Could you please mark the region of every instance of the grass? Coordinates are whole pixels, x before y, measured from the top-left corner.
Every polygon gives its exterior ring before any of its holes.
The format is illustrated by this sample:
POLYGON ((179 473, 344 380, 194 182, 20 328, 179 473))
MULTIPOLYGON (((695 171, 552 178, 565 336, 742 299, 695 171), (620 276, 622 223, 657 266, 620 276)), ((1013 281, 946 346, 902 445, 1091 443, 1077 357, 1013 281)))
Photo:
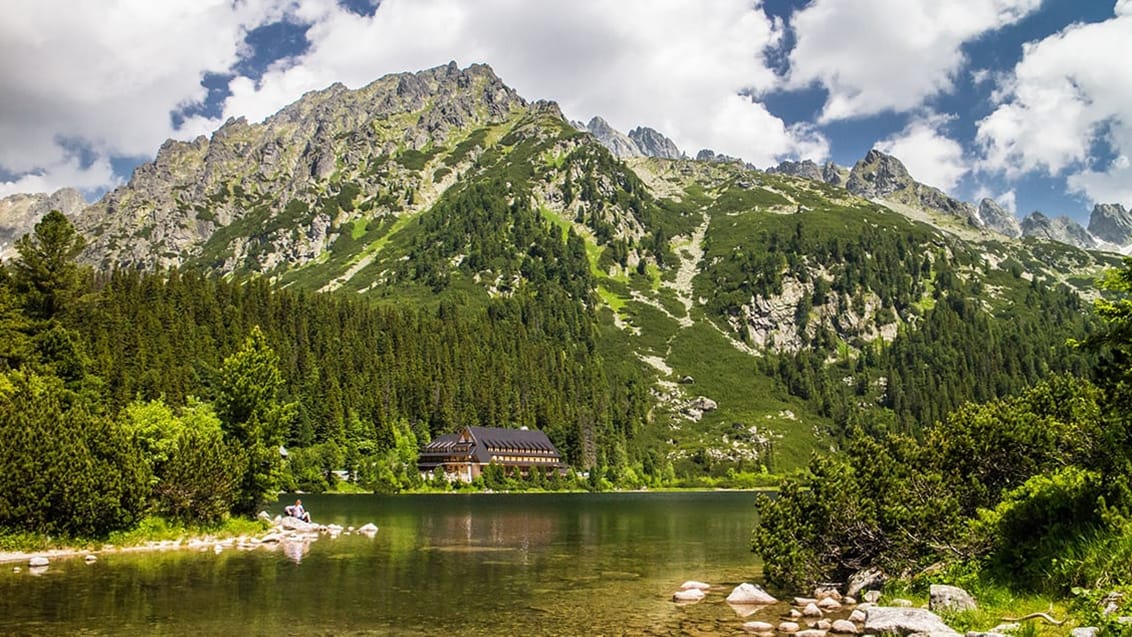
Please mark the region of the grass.
POLYGON ((933 583, 945 583, 958 586, 969 592, 978 606, 973 610, 938 613, 947 625, 964 634, 970 631, 987 632, 1013 618, 1019 618, 1034 613, 1045 613, 1057 620, 1066 621, 1062 626, 1051 625, 1038 618, 1021 622, 1019 632, 1012 633, 1017 637, 1063 637, 1079 624, 1068 600, 1034 593, 1022 593, 989 579, 978 570, 971 571, 963 567, 953 567, 944 574, 939 572, 906 580, 900 580, 886 584, 880 604, 886 604, 897 598, 912 600, 914 606, 927 606, 929 586, 933 583))
POLYGON ((737 423, 778 434, 772 450, 772 471, 781 472, 805 465, 817 441, 812 434, 813 425, 824 422, 816 416, 809 416, 809 410, 801 400, 790 396, 771 379, 757 371, 757 358, 738 350, 706 321, 701 320, 691 327, 679 331, 670 342, 671 351, 667 359, 676 377, 693 376, 696 385, 688 387, 689 394, 700 394, 716 399, 719 405, 717 410, 706 413, 696 430, 704 438, 717 440, 737 423), (787 411, 797 415, 797 421, 784 416, 787 411))

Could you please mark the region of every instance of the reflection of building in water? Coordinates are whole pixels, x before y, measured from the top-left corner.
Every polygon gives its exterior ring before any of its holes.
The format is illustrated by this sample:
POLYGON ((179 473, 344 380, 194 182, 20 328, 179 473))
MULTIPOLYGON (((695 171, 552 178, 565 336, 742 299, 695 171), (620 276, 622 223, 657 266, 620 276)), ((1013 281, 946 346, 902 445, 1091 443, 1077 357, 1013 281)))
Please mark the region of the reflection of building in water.
POLYGON ((302 559, 310 551, 310 540, 302 539, 304 540, 287 540, 282 543, 283 551, 286 556, 297 564, 301 563, 302 559))
POLYGON ((552 544, 560 529, 557 516, 551 511, 530 510, 503 513, 493 512, 477 517, 473 511, 465 514, 445 516, 437 520, 437 526, 427 531, 439 548, 450 550, 471 550, 513 549, 526 550, 535 546, 544 546, 552 544))
POLYGON ((449 481, 460 480, 470 482, 481 475, 484 467, 493 464, 501 466, 506 470, 516 471, 525 476, 534 468, 539 468, 543 471, 563 471, 565 467, 557 450, 543 432, 534 430, 479 427, 466 427, 458 433, 446 434, 438 437, 420 451, 418 463, 418 468, 424 479, 430 477, 437 467, 442 467, 449 481))

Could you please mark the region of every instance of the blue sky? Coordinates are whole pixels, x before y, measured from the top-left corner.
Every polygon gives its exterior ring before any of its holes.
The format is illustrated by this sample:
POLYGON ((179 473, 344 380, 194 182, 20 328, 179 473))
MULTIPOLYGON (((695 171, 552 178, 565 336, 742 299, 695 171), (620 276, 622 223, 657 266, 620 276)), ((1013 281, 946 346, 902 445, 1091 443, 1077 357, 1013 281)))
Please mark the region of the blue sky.
POLYGON ((445 64, 485 62, 528 99, 554 99, 572 120, 601 115, 622 131, 643 124, 665 132, 689 155, 705 147, 767 167, 783 159, 811 158, 851 165, 874 146, 902 158, 916 178, 969 201, 989 195, 1022 215, 1037 209, 1052 215, 1067 214, 1085 223, 1093 202, 1132 204, 1132 74, 1124 67, 1132 57, 1132 0, 570 0, 385 0, 200 0, 73 2, 65 0, 5 0, 0 28, 0 162, 0 195, 74 185, 93 197, 126 180, 134 166, 152 159, 163 140, 208 134, 232 115, 260 121, 308 91, 339 81, 357 88, 385 74, 445 64))

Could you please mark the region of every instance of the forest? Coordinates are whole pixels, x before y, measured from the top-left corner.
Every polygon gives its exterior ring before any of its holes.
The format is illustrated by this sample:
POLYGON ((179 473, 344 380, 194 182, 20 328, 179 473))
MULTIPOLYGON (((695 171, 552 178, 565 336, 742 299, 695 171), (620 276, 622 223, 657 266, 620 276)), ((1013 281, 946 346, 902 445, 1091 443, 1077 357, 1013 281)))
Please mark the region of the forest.
MULTIPOLYGON (((475 185, 462 189, 417 222, 422 230, 398 249, 411 256, 389 274, 403 285, 430 289, 430 303, 382 295, 326 294, 275 285, 263 277, 226 280, 191 270, 98 272, 76 262, 84 242, 63 214, 51 212, 17 244, 18 257, 0 267, 0 466, 13 468, 0 477, 0 526, 28 532, 90 537, 129 527, 146 516, 205 523, 254 512, 258 504, 282 490, 322 491, 340 486, 337 472, 345 470, 350 488, 385 491, 452 487, 417 475, 416 451, 434 437, 466 425, 528 427, 545 431, 577 476, 536 476, 529 484, 491 471, 477 488, 599 489, 718 484, 727 468, 671 459, 671 445, 654 418, 650 379, 631 357, 606 358, 612 329, 595 307, 590 266, 583 241, 500 188, 475 185), (461 282, 488 271, 507 284, 507 293, 475 296, 461 282), (449 270, 440 267, 460 254, 469 255, 449 270)), ((797 355, 767 355, 757 364, 787 392, 807 399, 831 424, 832 439, 851 459, 880 440, 923 440, 955 420, 1026 398, 1009 398, 1060 371, 1084 378, 1104 359, 1099 348, 1069 347, 1067 337, 1090 338, 1091 320, 1071 291, 1039 280, 1020 287, 1011 314, 994 319, 977 302, 979 284, 954 275, 949 260, 907 257, 912 247, 885 238, 866 250, 908 264, 906 283, 894 285, 893 310, 917 315, 918 329, 903 331, 894 341, 827 364, 828 355, 842 344, 818 339, 797 355), (914 292, 929 281, 935 291, 930 306, 915 307, 914 292)), ((866 248, 843 243, 799 246, 846 272, 827 293, 851 295, 892 282, 855 265, 866 248)), ((791 241, 811 241, 802 227, 770 243, 787 252, 791 241)), ((779 275, 805 272, 787 259, 779 275)), ((968 514, 990 500, 966 504, 968 514)), ((843 463, 840 456, 814 462, 843 463)))
POLYGON ((887 577, 984 586, 995 585, 1057 597, 1075 596, 1084 619, 1116 634, 1127 634, 1128 627, 1100 614, 1099 598, 1114 591, 1127 594, 1132 584, 1132 418, 1132 258, 1125 258, 1123 267, 1110 272, 1100 285, 1104 294, 1094 304, 1102 329, 1069 347, 1090 353, 1091 369, 1085 375, 1057 374, 1035 382, 1013 397, 964 404, 916 434, 896 431, 870 434, 858 428, 851 431, 843 454, 815 456, 805 471, 782 482, 777 499, 763 498, 759 505, 761 520, 752 537, 753 550, 764 558, 767 579, 795 591, 815 582, 841 581, 866 568, 879 568, 887 577))
POLYGON ((666 468, 639 438, 647 402, 639 378, 607 378, 596 345, 592 312, 556 285, 543 285, 473 306, 444 301, 426 309, 371 305, 346 297, 275 288, 264 280, 226 281, 190 272, 95 272, 74 261, 84 242, 63 215, 53 211, 17 244, 19 256, 0 271, 0 466, 13 468, 0 477, 0 526, 37 532, 91 536, 126 527, 151 512, 186 521, 214 521, 230 514, 246 514, 281 489, 323 490, 333 485, 334 471, 344 468, 360 488, 393 491, 420 486, 415 464, 417 449, 434 436, 468 424, 538 428, 546 432, 574 468, 594 468, 594 487, 661 476, 666 468))

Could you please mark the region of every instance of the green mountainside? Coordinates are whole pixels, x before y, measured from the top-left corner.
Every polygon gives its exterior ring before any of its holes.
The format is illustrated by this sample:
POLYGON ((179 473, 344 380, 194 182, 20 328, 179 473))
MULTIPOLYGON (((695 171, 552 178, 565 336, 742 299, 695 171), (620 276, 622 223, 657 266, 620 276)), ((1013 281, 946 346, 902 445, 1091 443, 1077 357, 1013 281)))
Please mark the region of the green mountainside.
MULTIPOLYGON (((1033 239, 1018 240, 970 225, 963 217, 920 206, 928 191, 886 203, 863 199, 840 186, 789 174, 760 172, 738 162, 648 158, 617 159, 591 135, 575 129, 551 102, 528 103, 481 64, 462 69, 454 65, 388 76, 354 92, 339 85, 311 93, 258 125, 232 119, 208 138, 166 144, 132 179, 74 218, 88 242, 83 259, 105 271, 180 269, 167 285, 188 286, 211 314, 228 312, 215 294, 260 296, 234 305, 259 308, 237 321, 200 321, 234 349, 252 324, 261 324, 278 350, 321 328, 307 354, 357 357, 354 363, 333 362, 335 382, 320 380, 318 367, 282 356, 289 387, 308 412, 288 441, 301 447, 344 438, 354 416, 375 424, 400 417, 427 437, 469 424, 545 428, 576 467, 627 466, 655 476, 667 465, 682 476, 791 469, 803 465, 813 450, 837 448, 852 427, 914 433, 967 401, 1001 398, 1057 371, 1085 372, 1085 355, 1065 345, 1093 329, 1084 298, 1101 269, 1119 263, 1114 256, 1033 239), (318 325, 285 325, 286 303, 310 304, 318 325), (217 274, 244 287, 196 277, 217 274)), ((198 392, 189 360, 179 375, 157 371, 176 364, 162 353, 117 371, 119 399, 165 395, 172 403, 198 392)), ((147 283, 120 273, 107 284, 135 297, 147 283)), ((172 288, 150 293, 176 315, 172 288)), ((135 330, 142 315, 110 325, 135 330)), ((214 367, 218 355, 199 355, 214 367)), ((192 331, 191 321, 170 332, 192 331)))

